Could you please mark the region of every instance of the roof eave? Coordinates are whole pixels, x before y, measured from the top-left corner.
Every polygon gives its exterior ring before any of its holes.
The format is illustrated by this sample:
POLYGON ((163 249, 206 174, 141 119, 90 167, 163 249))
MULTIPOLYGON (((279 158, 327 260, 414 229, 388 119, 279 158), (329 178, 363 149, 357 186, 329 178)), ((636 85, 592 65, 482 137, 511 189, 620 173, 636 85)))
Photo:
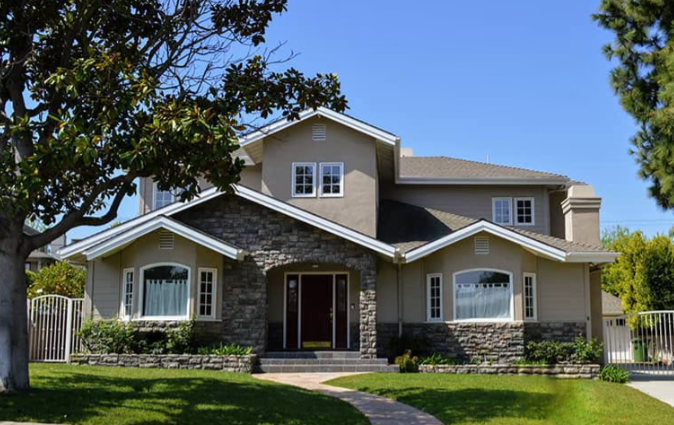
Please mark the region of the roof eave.
POLYGON ((396 179, 396 184, 409 185, 565 185, 568 181, 563 179, 545 178, 538 179, 522 178, 511 178, 507 177, 501 178, 441 178, 412 176, 401 176, 396 179))

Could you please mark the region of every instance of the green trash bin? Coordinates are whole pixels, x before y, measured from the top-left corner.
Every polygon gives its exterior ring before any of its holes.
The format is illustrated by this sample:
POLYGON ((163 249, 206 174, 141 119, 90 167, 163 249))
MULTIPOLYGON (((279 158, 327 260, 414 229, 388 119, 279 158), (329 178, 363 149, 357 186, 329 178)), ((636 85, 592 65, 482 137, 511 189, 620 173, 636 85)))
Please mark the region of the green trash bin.
POLYGON ((646 345, 642 339, 638 338, 634 338, 632 341, 634 352, 634 362, 643 362, 647 361, 646 345))

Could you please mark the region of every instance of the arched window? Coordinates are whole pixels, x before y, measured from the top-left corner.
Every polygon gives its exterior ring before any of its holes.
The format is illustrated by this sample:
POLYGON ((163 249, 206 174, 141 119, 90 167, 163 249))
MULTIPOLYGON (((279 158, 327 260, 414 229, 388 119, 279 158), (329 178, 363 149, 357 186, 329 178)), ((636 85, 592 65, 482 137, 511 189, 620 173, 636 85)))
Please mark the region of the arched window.
POLYGON ((142 291, 141 316, 146 318, 165 319, 177 319, 189 317, 190 271, 189 267, 172 263, 151 264, 141 269, 142 291))
POLYGON ((512 273, 504 271, 489 269, 475 269, 454 273, 454 320, 475 321, 500 321, 513 320, 513 290, 512 273))

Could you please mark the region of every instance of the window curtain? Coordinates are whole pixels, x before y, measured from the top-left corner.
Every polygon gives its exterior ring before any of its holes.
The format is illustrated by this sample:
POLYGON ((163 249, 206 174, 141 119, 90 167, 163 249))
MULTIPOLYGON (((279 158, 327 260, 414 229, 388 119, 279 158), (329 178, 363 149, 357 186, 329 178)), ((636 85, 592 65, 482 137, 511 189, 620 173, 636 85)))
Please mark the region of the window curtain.
POLYGON ((145 309, 144 316, 187 316, 188 289, 187 280, 171 279, 146 279, 145 284, 145 309))
POLYGON ((509 283, 477 283, 475 284, 456 284, 455 290, 456 302, 456 319, 460 320, 473 319, 510 319, 511 293, 509 283))

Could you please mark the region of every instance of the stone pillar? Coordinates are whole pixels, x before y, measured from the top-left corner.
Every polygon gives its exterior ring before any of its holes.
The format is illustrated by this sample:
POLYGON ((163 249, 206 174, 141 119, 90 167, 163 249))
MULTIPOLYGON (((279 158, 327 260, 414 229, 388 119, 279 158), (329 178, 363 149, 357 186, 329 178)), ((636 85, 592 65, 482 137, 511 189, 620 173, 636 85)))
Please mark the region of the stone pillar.
POLYGON ((365 359, 377 357, 377 315, 376 292, 376 260, 372 258, 371 267, 360 270, 361 279, 360 302, 360 357, 365 359))

